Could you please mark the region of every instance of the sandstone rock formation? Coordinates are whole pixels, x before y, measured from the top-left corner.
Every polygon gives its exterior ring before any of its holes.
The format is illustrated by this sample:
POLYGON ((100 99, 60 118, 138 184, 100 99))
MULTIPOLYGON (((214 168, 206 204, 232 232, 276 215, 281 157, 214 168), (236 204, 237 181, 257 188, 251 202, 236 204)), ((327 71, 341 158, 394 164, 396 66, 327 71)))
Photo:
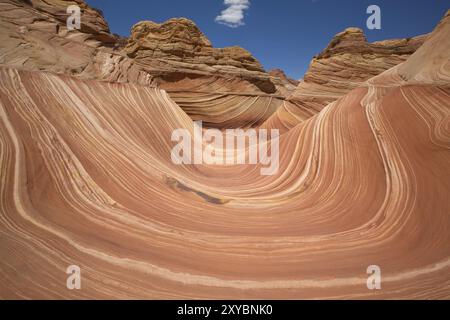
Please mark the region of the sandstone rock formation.
MULTIPOLYGON (((290 129, 280 137, 280 167, 277 175, 260 176, 260 165, 176 165, 171 161, 172 131, 181 128, 193 133, 193 120, 159 87, 142 86, 130 81, 103 81, 53 72, 24 70, 27 61, 20 63, 2 50, 2 57, 9 57, 0 68, 0 299, 129 299, 133 298, 200 299, 280 299, 322 298, 339 299, 450 299, 450 204, 448 197, 450 190, 450 11, 421 47, 404 62, 366 81, 290 129), (368 265, 379 265, 382 271, 382 290, 367 290, 368 265), (68 290, 66 268, 71 265, 81 266, 82 290, 68 290)), ((232 87, 221 76, 210 88, 232 87)), ((192 86, 191 80, 184 78, 164 83, 192 86)), ((33 29, 26 40, 39 39, 44 33, 33 29)), ((2 10, 2 25, 12 26, 3 18, 8 10, 2 10)), ((41 57, 36 54, 31 61, 38 62, 41 57)), ((238 87, 242 79, 235 79, 238 87)))
POLYGON ((313 59, 307 72, 297 88, 273 117, 267 121, 266 126, 281 126, 288 129, 316 114, 327 105, 354 89, 363 85, 365 81, 403 62, 420 47, 426 38, 426 34, 409 39, 395 39, 369 43, 361 29, 355 28, 349 28, 334 37, 326 49, 313 59))
POLYGON ((0 43, 0 64, 11 66, 26 70, 39 70, 72 75, 87 79, 97 79, 118 82, 131 82, 146 85, 151 85, 151 75, 142 71, 133 61, 122 54, 115 48, 120 39, 110 33, 108 26, 99 11, 91 8, 80 0, 32 0, 28 1, 14 0, 1 0, 0 5, 0 43), (69 31, 66 26, 67 10, 68 5, 79 5, 82 14, 81 29, 69 31))
POLYGON ((131 83, 160 87, 168 91, 172 99, 195 120, 203 120, 206 126, 221 128, 236 127, 256 127, 264 123, 264 127, 279 127, 284 132, 320 111, 324 106, 340 97, 366 80, 402 62, 419 47, 425 37, 368 43, 360 29, 350 28, 336 36, 325 50, 313 60, 305 78, 296 89, 294 80, 288 79, 280 69, 266 73, 259 62, 247 51, 239 47, 213 48, 210 42, 191 20, 182 18, 172 19, 160 24, 148 21, 139 22, 132 28, 130 37, 126 40, 111 34, 106 22, 99 11, 88 6, 81 0, 22 1, 16 0, 4 0, 0 5, 0 40, 3 44, 0 50, 0 63, 27 70, 40 70, 72 75, 85 79, 98 79, 112 82, 131 83), (81 30, 68 31, 66 25, 66 7, 72 4, 78 4, 82 8, 81 30))
POLYGON ((300 81, 289 78, 284 72, 283 70, 279 69, 273 69, 268 72, 273 78, 274 79, 272 81, 276 84, 282 94, 289 96, 296 88, 299 85, 300 81))
MULTIPOLYGON (((245 76, 248 71, 255 71, 254 77, 261 76, 261 81, 270 79, 259 62, 245 49, 238 47, 232 47, 220 49, 213 48, 210 42, 192 21, 184 18, 174 18, 160 24, 149 21, 142 21, 133 26, 129 40, 125 50, 129 56, 133 58, 141 64, 152 67, 163 75, 172 72, 177 74, 184 73, 189 74, 208 75, 215 73, 231 74, 237 76, 245 76)), ((276 92, 273 84, 269 83, 266 89, 270 93, 276 92)))
POLYGON ((206 125, 225 127, 233 124, 243 126, 254 126, 261 123, 274 113, 282 102, 294 89, 289 83, 265 72, 259 62, 245 49, 238 47, 218 49, 212 47, 210 42, 191 20, 183 19, 173 19, 161 24, 148 21, 140 22, 133 27, 129 39, 124 39, 111 34, 107 24, 99 11, 89 7, 83 0, 33 0, 29 1, 5 0, 0 3, 0 40, 2 44, 0 51, 0 64, 17 67, 26 70, 39 70, 71 75, 86 79, 98 79, 112 82, 133 83, 160 87, 174 92, 172 97, 194 118, 204 120, 206 125), (82 11, 81 30, 68 31, 66 26, 67 7, 74 4, 79 5, 82 11), (205 97, 205 93, 215 92, 215 95, 205 97), (233 105, 233 110, 222 109, 233 105))
POLYGON ((267 74, 261 65, 248 51, 239 47, 213 48, 210 42, 192 21, 182 18, 174 18, 160 24, 149 21, 140 22, 133 27, 126 47, 124 51, 147 72, 153 75, 159 87, 167 90, 175 101, 195 120, 204 120, 206 125, 214 127, 224 128, 237 126, 246 127, 259 125, 275 112, 283 100, 295 89, 291 83, 280 78, 278 74, 267 74))
POLYGON ((273 69, 269 71, 269 74, 280 79, 285 82, 289 82, 291 84, 295 86, 298 86, 299 82, 300 81, 296 80, 290 78, 285 74, 283 70, 279 69, 273 69))

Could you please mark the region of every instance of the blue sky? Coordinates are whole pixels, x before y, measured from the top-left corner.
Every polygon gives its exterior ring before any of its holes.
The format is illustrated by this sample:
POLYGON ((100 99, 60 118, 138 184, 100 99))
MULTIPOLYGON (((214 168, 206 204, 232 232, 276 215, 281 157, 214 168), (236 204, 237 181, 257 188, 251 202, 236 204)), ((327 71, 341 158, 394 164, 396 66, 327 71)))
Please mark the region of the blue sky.
POLYGON ((112 32, 128 37, 132 25, 142 20, 161 22, 174 17, 185 17, 194 21, 216 47, 239 45, 250 51, 263 65, 266 70, 281 68, 291 77, 297 79, 302 78, 313 56, 325 48, 334 35, 348 27, 353 26, 362 28, 370 42, 374 41, 395 38, 404 38, 430 32, 450 7, 450 1, 446 0, 131 0, 123 1, 101 0, 87 0, 88 4, 103 11, 112 32), (366 21, 369 16, 366 12, 367 6, 377 4, 381 9, 381 30, 367 30, 366 21), (225 6, 224 1, 230 3, 225 6))

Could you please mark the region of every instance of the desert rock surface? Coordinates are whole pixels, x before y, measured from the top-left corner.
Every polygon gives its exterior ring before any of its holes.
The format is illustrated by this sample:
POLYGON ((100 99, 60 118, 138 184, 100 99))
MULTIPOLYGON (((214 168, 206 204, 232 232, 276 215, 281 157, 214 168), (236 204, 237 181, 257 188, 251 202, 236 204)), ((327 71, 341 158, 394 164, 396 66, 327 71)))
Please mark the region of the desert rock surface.
POLYGON ((361 29, 357 28, 348 28, 342 32, 337 34, 323 51, 313 59, 303 79, 291 95, 286 99, 284 103, 265 125, 267 127, 279 127, 287 130, 316 114, 326 106, 356 88, 363 86, 366 81, 375 76, 404 62, 423 44, 428 35, 423 35, 408 39, 394 39, 369 43, 361 29))
MULTIPOLYGON (((265 93, 245 77, 231 76, 238 68, 242 74, 268 76, 254 61, 243 60, 241 51, 226 58, 227 62, 209 64, 208 56, 189 61, 182 74, 201 72, 205 68, 225 69, 231 58, 233 72, 218 71, 218 77, 209 74, 167 79, 153 71, 159 64, 148 58, 149 49, 162 58, 165 71, 183 62, 172 48, 189 38, 201 50, 212 50, 204 36, 184 20, 196 37, 187 36, 184 32, 173 37, 169 27, 145 23, 140 27, 159 30, 148 33, 138 29, 124 46, 107 45, 111 39, 105 23, 95 10, 87 9, 93 25, 84 32, 66 33, 63 27, 52 37, 59 10, 69 1, 32 1, 33 7, 22 1, 1 1, 0 6, 1 46, 0 94, 0 299, 213 299, 298 299, 302 298, 357 299, 391 298, 398 299, 450 299, 450 83, 450 10, 418 49, 419 40, 401 41, 394 62, 386 58, 375 58, 379 65, 361 59, 365 71, 358 74, 359 65, 352 64, 349 75, 323 71, 329 67, 349 63, 345 55, 353 56, 351 41, 333 45, 314 61, 305 80, 323 88, 326 98, 335 89, 335 100, 296 122, 272 121, 285 133, 280 136, 280 169, 275 176, 261 176, 259 165, 175 165, 170 159, 173 129, 184 128, 192 133, 194 114, 201 115, 200 108, 212 109, 204 114, 212 125, 258 126, 270 114, 249 106, 289 102, 280 93, 265 93), (382 290, 367 290, 367 266, 376 264, 382 268, 382 290), (66 268, 77 264, 82 270, 82 290, 68 290, 66 268), (104 54, 112 58, 111 72, 105 72, 99 60, 104 54), (154 37, 169 45, 165 49, 149 48, 154 37), (38 49, 53 48, 54 55, 42 55, 38 49), (344 78, 354 76, 355 80, 345 84, 344 78), (71 74, 74 64, 82 68, 71 74), (12 17, 21 14, 18 24, 12 17), (234 113, 223 111, 235 106, 234 113), (23 35, 21 25, 29 28, 23 35), (194 92, 194 82, 201 88, 194 92), (247 92, 236 93, 243 86, 247 92)), ((387 43, 378 43, 370 55, 385 54, 387 43)), ((362 38, 352 29, 350 37, 362 38)))
POLYGON ((160 24, 149 21, 138 22, 132 29, 128 40, 111 34, 107 23, 99 10, 91 8, 83 0, 32 0, 28 1, 12 0, 1 0, 0 5, 0 26, 2 30, 0 37, 0 64, 17 67, 22 70, 44 71, 75 76, 84 79, 96 79, 110 82, 133 83, 149 86, 157 86, 168 91, 173 99, 193 118, 213 127, 247 127, 256 126, 267 120, 278 108, 284 100, 295 88, 289 83, 264 71, 261 65, 248 51, 239 47, 213 48, 210 42, 191 20, 182 18, 172 19, 160 24), (66 8, 70 5, 79 5, 82 12, 81 29, 68 31, 66 24, 67 15, 66 8))

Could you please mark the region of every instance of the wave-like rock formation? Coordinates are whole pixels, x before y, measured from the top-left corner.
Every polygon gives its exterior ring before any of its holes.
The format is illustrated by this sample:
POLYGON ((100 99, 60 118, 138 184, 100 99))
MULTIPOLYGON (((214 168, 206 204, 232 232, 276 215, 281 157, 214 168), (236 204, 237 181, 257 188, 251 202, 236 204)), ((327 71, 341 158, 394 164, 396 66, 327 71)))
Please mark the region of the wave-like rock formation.
POLYGON ((267 74, 261 65, 248 51, 239 47, 213 48, 210 42, 192 21, 184 18, 174 18, 160 24, 149 21, 143 21, 133 26, 125 52, 144 69, 153 75, 159 87, 168 91, 171 96, 184 111, 195 120, 203 120, 207 126, 220 128, 241 127, 252 127, 260 125, 276 111, 283 101, 295 88, 291 83, 281 78, 279 74, 267 74))
POLYGON ((33 71, 46 71, 75 76, 85 79, 96 79, 110 82, 135 83, 143 85, 158 86, 169 91, 173 98, 192 118, 204 120, 206 125, 217 127, 241 126, 246 127, 256 126, 267 120, 278 108, 287 96, 296 88, 278 74, 267 74, 261 65, 248 51, 239 47, 213 48, 210 42, 191 20, 182 18, 169 20, 161 24, 148 21, 140 22, 133 27, 129 38, 125 39, 110 33, 108 25, 99 10, 91 8, 83 0, 32 0, 28 1, 12 0, 2 0, 0 4, 0 40, 3 44, 0 48, 0 64, 33 71), (67 6, 76 4, 81 8, 81 29, 69 31, 66 26, 67 6))
POLYGON ((421 47, 405 62, 367 81, 280 136, 280 168, 276 176, 261 176, 259 165, 176 165, 170 160, 172 131, 179 128, 195 131, 192 120, 163 89, 132 83, 116 83, 7 67, 0 67, 0 298, 82 299, 89 298, 270 298, 377 298, 450 299, 450 204, 448 197, 450 189, 450 11, 421 47), (382 271, 382 290, 368 290, 366 269, 369 265, 379 265, 382 271), (67 290, 66 270, 71 264, 81 267, 81 290, 67 290))
POLYGON ((269 74, 277 79, 280 79, 279 83, 284 85, 280 86, 282 87, 286 87, 293 91, 299 85, 300 81, 289 78, 284 72, 283 70, 279 69, 274 69, 269 71, 269 74))
POLYGON ((86 79, 97 79, 118 82, 130 82, 148 85, 152 84, 152 76, 145 72, 117 48, 120 38, 110 33, 108 25, 98 10, 93 9, 80 0, 31 0, 27 1, 17 0, 1 0, 0 5, 0 64, 11 66, 26 70, 38 70, 71 75, 86 79), (69 31, 66 25, 68 15, 66 11, 69 5, 78 5, 82 12, 81 29, 69 31))
MULTIPOLYGON (((243 75, 247 72, 254 71, 256 77, 264 73, 263 66, 247 51, 240 47, 231 47, 220 49, 212 47, 211 43, 192 21, 185 18, 173 18, 161 24, 150 21, 142 21, 133 26, 125 51, 138 62, 165 74, 172 72, 176 74, 182 73, 189 74, 209 75, 213 73, 230 73, 238 76, 243 75)), ((268 83, 266 90, 272 92, 276 91, 272 83, 268 83)), ((261 81, 271 79, 265 74, 265 80, 262 76, 261 81)))
POLYGON ((405 39, 394 39, 369 43, 361 29, 357 28, 347 28, 344 32, 338 33, 321 53, 313 59, 306 74, 294 92, 286 100, 277 112, 268 121, 264 126, 271 127, 279 127, 286 131, 303 121, 316 114, 326 106, 343 96, 352 90, 361 86, 369 79, 407 60, 424 42, 426 35, 405 39))

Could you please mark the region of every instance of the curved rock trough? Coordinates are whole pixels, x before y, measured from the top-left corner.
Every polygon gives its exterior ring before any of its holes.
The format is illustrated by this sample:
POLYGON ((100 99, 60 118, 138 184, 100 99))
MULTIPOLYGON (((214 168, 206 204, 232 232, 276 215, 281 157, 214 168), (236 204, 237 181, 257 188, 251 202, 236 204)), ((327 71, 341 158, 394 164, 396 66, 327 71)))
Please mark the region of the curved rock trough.
POLYGON ((120 45, 97 10, 84 7, 91 26, 69 34, 58 18, 59 9, 74 1, 10 1, 0 2, 0 222, 0 298, 50 299, 209 298, 287 299, 312 298, 352 299, 377 298, 450 299, 450 16, 449 12, 430 35, 416 40, 366 44, 368 53, 354 52, 353 39, 365 41, 359 30, 347 30, 313 61, 309 72, 292 95, 295 84, 278 72, 266 73, 246 51, 225 49, 217 53, 220 63, 208 61, 215 52, 196 26, 184 20, 135 26, 132 36, 120 45), (171 133, 178 128, 194 130, 193 121, 199 118, 212 127, 279 128, 279 173, 269 176, 260 175, 260 165, 175 165, 171 160, 171 133), (382 290, 368 290, 366 269, 373 264, 382 269, 382 290), (347 70, 347 60, 354 55, 361 56, 357 80, 345 82, 346 73, 334 73, 335 68, 347 70), (79 265, 82 276, 82 290, 67 290, 67 266, 79 265), (195 40, 198 56, 180 59, 178 43, 187 39, 195 40), (150 39, 156 38, 168 47, 149 56, 150 39), (304 95, 324 96, 312 104, 311 99, 301 100, 304 95), (169 24, 174 24, 181 34, 174 33, 169 24), (41 55, 51 47, 54 55, 41 55), (382 65, 370 63, 373 55, 382 65), (327 70, 341 79, 329 77, 327 70), (189 64, 180 69, 180 62, 189 64))

